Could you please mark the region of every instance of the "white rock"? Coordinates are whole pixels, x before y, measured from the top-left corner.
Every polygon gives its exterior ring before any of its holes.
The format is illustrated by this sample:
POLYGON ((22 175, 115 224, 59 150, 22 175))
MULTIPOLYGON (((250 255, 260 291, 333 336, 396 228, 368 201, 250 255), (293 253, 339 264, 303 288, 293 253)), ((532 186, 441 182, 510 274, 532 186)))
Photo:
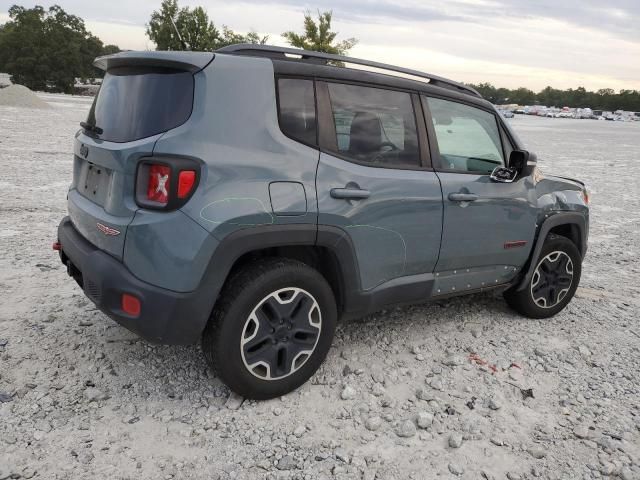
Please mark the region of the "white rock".
POLYGON ((579 353, 584 357, 591 356, 591 351, 584 345, 580 345, 578 348, 579 353))
POLYGON ((374 383, 373 387, 372 388, 372 393, 373 395, 378 397, 384 395, 386 392, 385 388, 379 383, 374 383))
POLYGON ((396 435, 404 438, 413 437, 416 433, 416 428, 413 422, 409 420, 405 420, 400 423, 396 429, 396 435))
POLYGON ((417 414, 416 422, 418 427, 424 429, 429 428, 432 424, 434 419, 434 415, 432 413, 423 411, 417 414))
POLYGON ((443 390, 443 385, 442 381, 438 378, 435 378, 431 380, 430 385, 432 388, 439 391, 443 390))
POLYGON ((448 466, 448 470, 454 475, 458 476, 463 475, 465 471, 464 469, 461 465, 453 463, 449 463, 448 466))
POLYGON ((460 448, 463 442, 463 438, 461 434, 457 433, 454 433, 449 436, 448 443, 449 447, 454 448, 460 448))
POLYGON ((464 358, 458 355, 448 355, 442 362, 444 365, 452 367, 458 366, 463 364, 464 362, 464 358))
POLYGON ((378 416, 373 416, 368 418, 367 418, 365 422, 365 427, 368 430, 372 431, 376 431, 381 427, 382 423, 382 419, 378 416))
POLYGON ((574 428, 573 432, 576 437, 581 439, 585 439, 589 438, 590 434, 590 432, 588 428, 584 426, 576 426, 578 427, 574 428))
POLYGON ((547 453, 545 449, 538 445, 535 445, 528 448, 527 451, 533 458, 537 459, 541 459, 545 457, 547 453))
POLYGON ((350 400, 355 398, 357 394, 356 390, 352 387, 348 385, 346 385, 343 389, 340 396, 342 400, 350 400))

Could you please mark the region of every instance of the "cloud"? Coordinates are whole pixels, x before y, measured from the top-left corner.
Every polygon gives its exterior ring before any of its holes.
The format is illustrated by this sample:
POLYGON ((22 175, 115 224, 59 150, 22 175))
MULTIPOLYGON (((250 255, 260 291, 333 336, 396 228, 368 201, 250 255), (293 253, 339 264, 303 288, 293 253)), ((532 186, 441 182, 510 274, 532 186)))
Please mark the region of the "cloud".
MULTIPOLYGON (((340 32, 338 39, 355 37, 361 40, 351 53, 357 56, 423 70, 465 82, 489 81, 500 86, 540 89, 549 84, 562 89, 582 85, 590 89, 609 87, 638 89, 640 85, 640 28, 640 0, 611 0, 607 2, 590 0, 384 0, 318 0, 313 2, 292 0, 179 0, 180 6, 202 5, 217 26, 225 24, 240 32, 256 31, 270 36, 269 44, 285 45, 280 33, 289 30, 302 31, 302 15, 305 10, 334 10, 333 30, 340 32)), ((145 35, 144 26, 154 9, 159 9, 160 0, 111 0, 107 2, 87 2, 83 0, 56 0, 66 11, 84 17, 89 29, 105 41, 130 49, 148 49, 154 46, 145 35)), ((26 0, 20 3, 27 7, 43 2, 26 0)), ((0 0, 0 12, 11 6, 4 0, 0 0)))

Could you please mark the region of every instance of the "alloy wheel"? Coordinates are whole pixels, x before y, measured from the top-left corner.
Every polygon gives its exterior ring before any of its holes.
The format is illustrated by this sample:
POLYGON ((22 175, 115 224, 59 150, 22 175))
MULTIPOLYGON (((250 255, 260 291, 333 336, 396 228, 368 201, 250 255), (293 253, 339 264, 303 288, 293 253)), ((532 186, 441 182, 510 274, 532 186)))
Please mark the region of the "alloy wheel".
POLYGON ((248 317, 243 328, 240 344, 243 363, 251 374, 263 380, 277 380, 287 377, 302 367, 312 354, 319 340, 322 324, 321 312, 317 301, 308 291, 294 287, 289 287, 272 292, 261 300, 248 317))
POLYGON ((534 272, 531 283, 531 295, 534 302, 541 308, 551 308, 556 306, 565 298, 571 287, 573 280, 573 263, 568 254, 562 251, 554 251, 545 256, 538 264, 534 272))

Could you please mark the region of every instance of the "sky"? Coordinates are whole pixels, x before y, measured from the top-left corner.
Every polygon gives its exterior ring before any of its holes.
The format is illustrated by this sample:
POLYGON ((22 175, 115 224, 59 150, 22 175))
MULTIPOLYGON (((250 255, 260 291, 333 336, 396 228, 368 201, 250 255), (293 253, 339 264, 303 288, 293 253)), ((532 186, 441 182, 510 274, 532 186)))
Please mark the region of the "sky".
MULTIPOLYGON (((304 11, 333 10, 333 30, 340 32, 338 39, 356 37, 359 41, 349 55, 420 70, 468 83, 488 82, 500 87, 513 88, 523 86, 538 91, 548 85, 558 88, 575 88, 582 85, 589 90, 604 88, 640 90, 640 0, 343 0, 339 1, 321 0, 311 3, 289 0, 226 0, 178 0, 181 6, 203 6, 217 26, 227 25, 234 30, 245 33, 252 30, 269 37, 269 44, 286 45, 280 34, 288 30, 301 31, 304 11)), ((113 43, 124 49, 146 50, 156 48, 145 34, 145 24, 154 10, 159 8, 160 0, 111 0, 92 2, 84 0, 56 0, 66 11, 84 18, 87 28, 106 43, 113 43)), ((36 4, 49 7, 47 1, 0 0, 0 24, 8 19, 7 10, 14 2, 29 8, 36 4)))

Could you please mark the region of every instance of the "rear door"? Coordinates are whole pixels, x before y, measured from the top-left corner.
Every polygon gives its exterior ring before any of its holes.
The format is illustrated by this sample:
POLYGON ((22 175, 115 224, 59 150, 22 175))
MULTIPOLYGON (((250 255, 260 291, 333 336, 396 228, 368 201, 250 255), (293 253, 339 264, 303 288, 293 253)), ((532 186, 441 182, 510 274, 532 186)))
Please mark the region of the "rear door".
POLYGON ((192 71, 163 67, 122 66, 108 69, 86 121, 87 126, 77 134, 74 145, 74 176, 68 198, 69 215, 76 229, 94 245, 120 259, 123 253, 126 230, 137 209, 134 197, 136 167, 140 158, 151 155, 156 141, 164 132, 185 122, 191 114, 193 103, 194 80, 192 71))
POLYGON ((436 294, 443 294, 466 289, 476 289, 507 282, 514 277, 518 269, 526 262, 535 231, 536 219, 534 184, 530 178, 518 178, 514 183, 496 183, 489 176, 495 167, 505 165, 505 157, 511 150, 507 136, 502 129, 495 112, 466 104, 433 97, 421 97, 427 117, 427 126, 433 148, 434 166, 442 184, 444 205, 442 244, 436 271, 438 275, 436 294))
POLYGON ((440 242, 442 214, 442 196, 439 182, 429 163, 427 144, 423 129, 417 128, 418 122, 424 120, 418 97, 408 92, 335 82, 316 82, 317 88, 321 152, 317 176, 319 224, 340 227, 350 239, 357 256, 361 285, 364 290, 369 290, 395 278, 432 272, 437 261, 440 242))

